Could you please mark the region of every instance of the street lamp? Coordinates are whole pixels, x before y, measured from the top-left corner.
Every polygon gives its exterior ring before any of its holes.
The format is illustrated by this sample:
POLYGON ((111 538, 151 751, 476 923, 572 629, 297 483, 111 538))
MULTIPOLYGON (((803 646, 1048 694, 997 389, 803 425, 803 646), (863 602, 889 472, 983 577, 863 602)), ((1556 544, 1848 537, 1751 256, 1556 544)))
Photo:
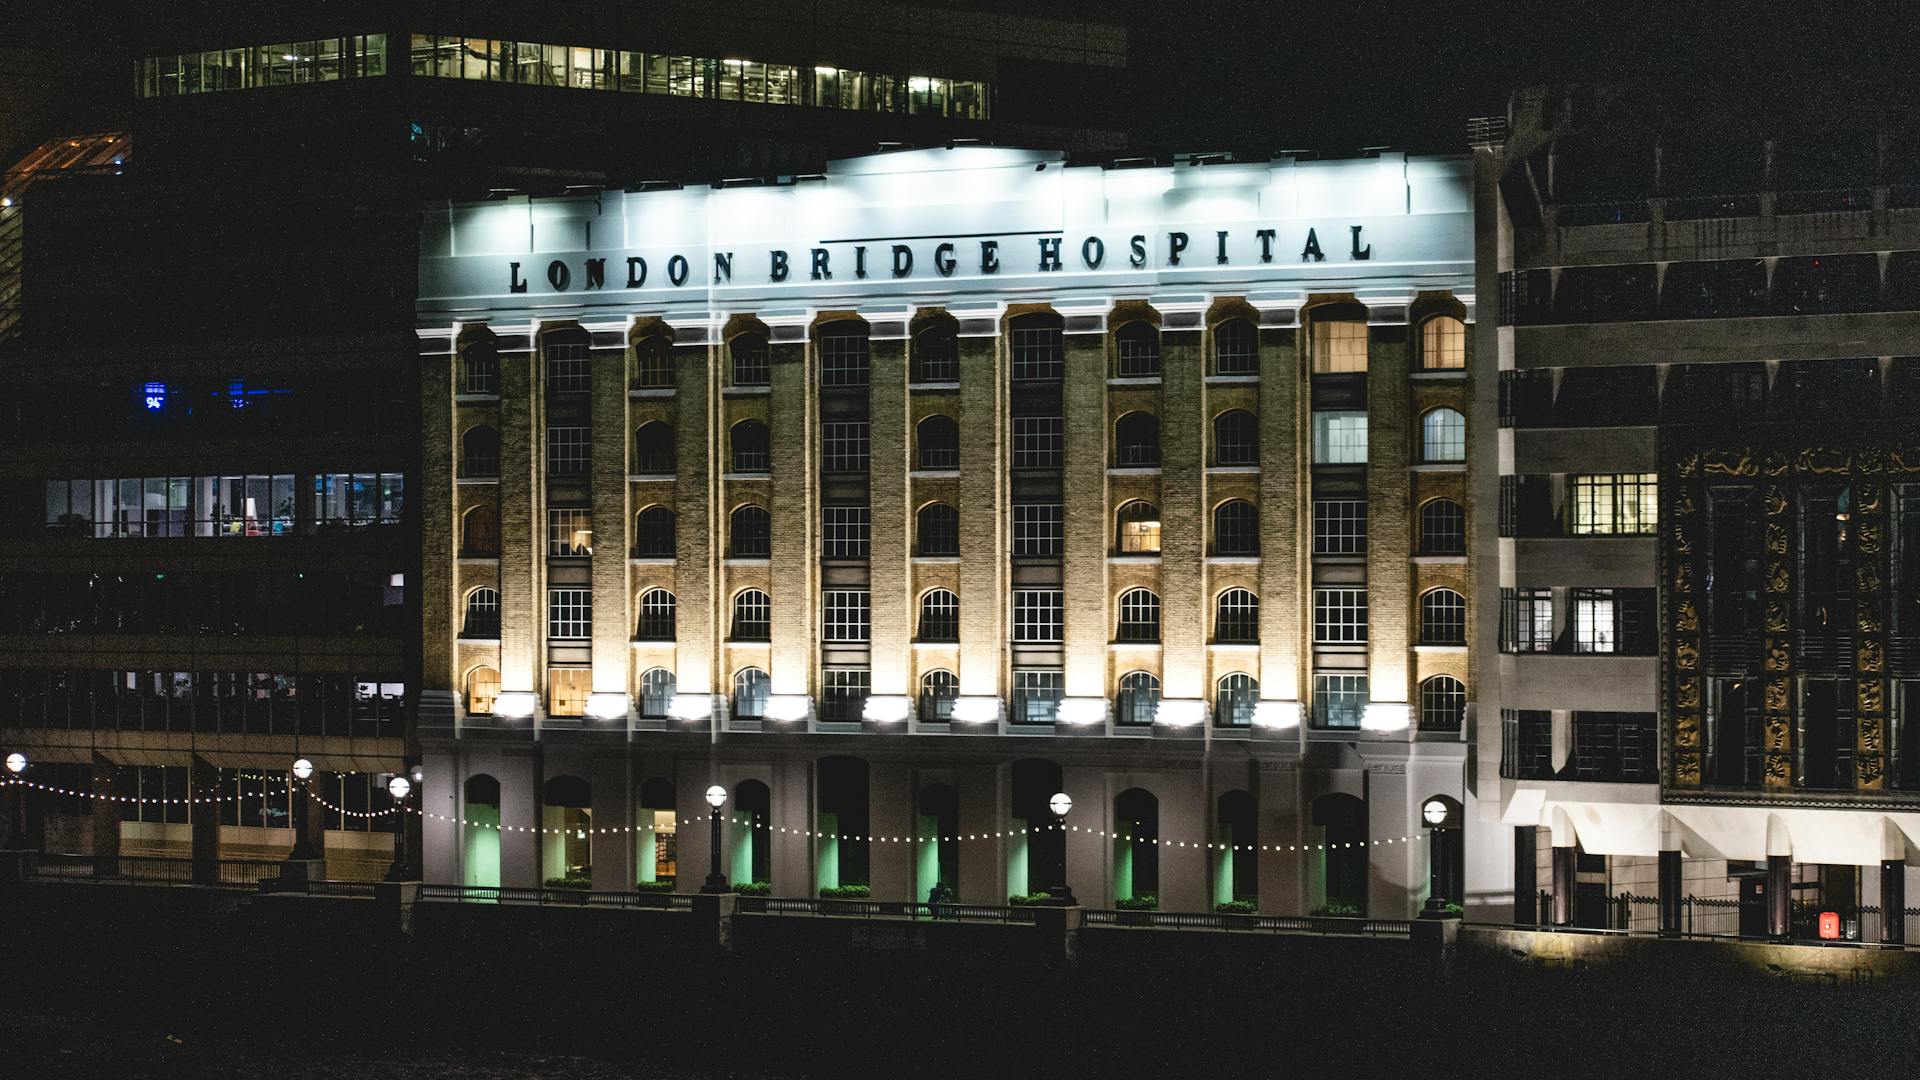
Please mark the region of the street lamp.
POLYGON ((715 783, 706 790, 705 797, 710 807, 710 841, 711 845, 710 872, 700 891, 705 894, 722 894, 732 891, 722 870, 721 855, 722 840, 721 809, 727 800, 727 789, 715 783))
POLYGON ((1066 818, 1073 805, 1071 797, 1063 792, 1057 792, 1048 800, 1048 807, 1055 816, 1057 828, 1061 835, 1060 840, 1061 847, 1060 880, 1056 887, 1048 890, 1056 903, 1065 906, 1077 903, 1066 878, 1066 818))
POLYGON ((406 775, 395 774, 387 783, 387 790, 398 811, 395 815, 395 858, 388 875, 389 881, 403 881, 408 879, 408 868, 406 839, 408 827, 404 812, 405 804, 414 786, 406 775))
POLYGON ((1441 834, 1450 822, 1451 809, 1446 802, 1438 798, 1427 800, 1422 809, 1422 817, 1429 828, 1429 858, 1430 876, 1429 897, 1423 908, 1422 918, 1438 918, 1446 916, 1447 900, 1443 893, 1443 880, 1442 869, 1444 854, 1441 834))
POLYGON ((7 849, 14 851, 26 850, 27 845, 24 828, 25 810, 25 787, 22 778, 30 763, 25 754, 11 751, 6 757, 4 763, 10 784, 15 788, 14 807, 6 844, 7 849))
POLYGON ((304 782, 311 778, 315 770, 313 763, 307 758, 299 758, 292 764, 292 775, 298 780, 304 782))
POLYGON ((320 859, 321 853, 310 840, 311 830, 312 794, 306 783, 314 776, 315 768, 310 759, 300 757, 293 762, 290 772, 302 789, 297 792, 291 792, 295 840, 287 861, 308 861, 320 859))

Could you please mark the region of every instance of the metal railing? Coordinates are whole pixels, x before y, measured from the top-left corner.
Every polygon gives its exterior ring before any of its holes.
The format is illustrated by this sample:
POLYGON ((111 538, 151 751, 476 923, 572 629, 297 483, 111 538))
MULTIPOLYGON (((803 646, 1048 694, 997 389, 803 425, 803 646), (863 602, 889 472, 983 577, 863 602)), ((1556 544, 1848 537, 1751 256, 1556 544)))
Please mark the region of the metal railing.
POLYGON ((1145 927, 1251 932, 1388 937, 1410 937, 1412 924, 1410 920, 1375 919, 1327 916, 1301 916, 1093 909, 1084 912, 1083 921, 1086 926, 1145 927))
POLYGON ((423 902, 451 902, 517 905, 615 908, 665 910, 691 910, 693 897, 685 894, 649 892, 599 891, 580 889, 422 884, 417 898, 423 902))
POLYGON ((211 871, 210 880, 198 880, 195 873, 196 861, 190 858, 163 856, 130 856, 108 857, 112 869, 102 872, 105 862, 100 856, 51 853, 43 853, 36 857, 34 876, 42 878, 85 879, 139 883, 191 884, 239 888, 257 888, 262 881, 279 877, 282 864, 274 860, 215 860, 208 864, 211 871))
POLYGON ((743 896, 739 899, 737 911, 748 914, 787 915, 814 915, 832 917, 873 919, 883 918, 974 922, 1031 923, 1035 920, 1034 908, 953 903, 930 904, 922 902, 743 896))

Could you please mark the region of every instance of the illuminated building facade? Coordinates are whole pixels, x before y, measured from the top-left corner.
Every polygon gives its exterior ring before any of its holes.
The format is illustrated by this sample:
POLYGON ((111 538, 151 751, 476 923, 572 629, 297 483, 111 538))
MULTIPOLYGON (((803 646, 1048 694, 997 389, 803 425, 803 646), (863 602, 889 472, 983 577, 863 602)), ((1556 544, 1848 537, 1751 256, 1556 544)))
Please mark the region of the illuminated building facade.
POLYGON ((716 783, 727 793, 726 873, 784 896, 863 886, 882 899, 924 898, 937 881, 986 904, 1067 881, 1083 902, 1410 914, 1427 898, 1435 850, 1443 899, 1461 899, 1462 835, 1475 829, 1468 779, 1473 509, 1466 493, 1473 347, 1471 186, 1464 160, 1387 155, 1342 161, 1183 159, 1172 167, 1075 166, 1058 153, 965 147, 852 157, 795 182, 444 204, 428 214, 420 242, 422 741, 427 880, 512 885, 571 878, 601 889, 697 885, 709 859, 703 792, 716 783), (1057 791, 1074 800, 1066 832, 1046 830, 1057 791), (1421 807, 1436 801, 1448 835, 1430 845, 1421 807))

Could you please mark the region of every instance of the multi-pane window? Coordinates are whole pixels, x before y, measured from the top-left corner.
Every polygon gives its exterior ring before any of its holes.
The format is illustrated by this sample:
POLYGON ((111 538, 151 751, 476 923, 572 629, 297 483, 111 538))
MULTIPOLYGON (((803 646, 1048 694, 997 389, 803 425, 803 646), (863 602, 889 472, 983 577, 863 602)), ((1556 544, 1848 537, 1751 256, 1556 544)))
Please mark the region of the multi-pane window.
POLYGON ((935 326, 924 330, 913 339, 913 356, 912 381, 919 383, 938 383, 957 382, 959 378, 957 339, 953 329, 945 326, 935 326))
POLYGON ((1367 463, 1368 419, 1365 411, 1314 411, 1313 416, 1313 463, 1317 465, 1348 464, 1363 464, 1367 463))
POLYGON ((1363 589, 1339 588, 1315 588, 1314 593, 1314 606, 1315 642, 1323 644, 1361 644, 1367 642, 1368 614, 1367 592, 1363 589))
POLYGON ((770 556, 770 516, 765 508, 750 504, 736 508, 730 515, 729 548, 731 556, 743 558, 764 558, 770 556))
POLYGON ((635 433, 633 472, 640 474, 671 474, 675 468, 677 451, 672 427, 665 422, 653 421, 642 425, 635 433))
POLYGON ((1552 762, 1552 713, 1547 710, 1525 710, 1501 709, 1502 730, 1500 776, 1509 779, 1551 779, 1554 773, 1552 762))
POLYGON ((473 345, 462 352, 462 393, 473 395, 499 395, 499 360, 497 350, 489 345, 473 345))
POLYGON ((590 462, 591 430, 584 426, 549 426, 547 443, 549 475, 557 477, 578 477, 587 473, 590 462))
POLYGON ((917 545, 916 553, 921 556, 954 556, 959 554, 959 512, 951 505, 935 502, 925 506, 918 512, 916 533, 917 545))
POLYGON ((733 339, 729 344, 731 363, 731 385, 736 386, 766 386, 770 381, 769 348, 765 339, 756 334, 745 334, 733 339))
POLYGON ((1360 728, 1369 695, 1368 676, 1360 674, 1315 674, 1312 711, 1313 726, 1321 728, 1344 729, 1360 728))
POLYGON ((731 641, 765 641, 770 639, 770 598, 766 592, 756 589, 745 589, 734 596, 731 641))
POLYGON ((1013 706, 1011 720, 1016 723, 1046 724, 1055 722, 1064 687, 1063 674, 1060 670, 1014 670, 1013 675, 1013 706))
POLYGON ((1234 319, 1220 324, 1215 330, 1214 374, 1223 376, 1254 375, 1258 373, 1258 352, 1257 331, 1251 323, 1244 320, 1234 319))
POLYGON ((672 558, 676 556, 676 519, 673 512, 665 507, 656 505, 643 509, 636 517, 635 541, 633 555, 643 558, 672 558))
POLYGON ((748 419, 734 424, 730 430, 731 470, 740 473, 761 473, 771 471, 770 437, 767 425, 758 420, 748 419))
POLYGON ((1618 651, 1616 598, 1612 589, 1574 589, 1571 597, 1573 644, 1575 653, 1612 653, 1618 651))
POLYGON ((871 512, 868 506, 828 506, 823 509, 823 557, 838 559, 864 559, 869 557, 871 525, 871 512))
POLYGON ((643 673, 640 680, 639 715, 645 719, 658 720, 667 718, 677 689, 677 680, 674 673, 664 668, 655 667, 643 673))
POLYGON ((468 593, 465 605, 465 614, 461 637, 491 639, 500 637, 501 614, 499 593, 492 588, 477 588, 468 593))
POLYGON ((959 695, 959 681, 957 675, 944 669, 938 669, 924 674, 920 682, 919 720, 923 723, 950 723, 953 706, 959 695))
POLYGON ((1429 463, 1456 463, 1465 461, 1465 421, 1462 414, 1450 408, 1436 408, 1424 414, 1421 419, 1422 461, 1429 463))
POLYGON ((822 671, 822 690, 818 720, 831 723, 857 723, 864 719, 864 706, 871 689, 871 674, 868 668, 827 668, 822 671))
POLYGON ((1421 596, 1421 643, 1428 645, 1464 645, 1466 641, 1466 606, 1464 596, 1450 589, 1435 589, 1421 596))
POLYGON ((959 598, 952 591, 944 589, 932 589, 921 597, 918 641, 927 642, 956 642, 959 637, 959 598))
POLYGON ((674 370, 671 344, 663 337, 650 337, 638 343, 635 347, 633 386, 640 389, 665 389, 674 387, 674 370))
POLYGON ((1152 323, 1136 320, 1121 327, 1116 335, 1116 376, 1123 378, 1155 377, 1161 374, 1159 333, 1152 323))
POLYGON ((1513 653, 1546 653, 1553 649, 1554 628, 1551 590, 1546 588, 1508 588, 1502 590, 1501 649, 1513 653))
POLYGON ((1020 589, 1014 591, 1014 641, 1025 643, 1056 643, 1063 640, 1063 591, 1058 589, 1020 589))
POLYGON ((1259 598, 1250 590, 1232 587, 1222 592, 1217 599, 1215 625, 1215 642, 1225 644, 1255 644, 1259 638, 1259 598))
POLYGON ((1258 466, 1260 457, 1258 427, 1254 415, 1244 410, 1228 410, 1214 418, 1214 462, 1215 466, 1232 467, 1258 466))
POLYGON ((865 421, 831 421, 823 424, 823 470, 832 473, 854 473, 868 471, 870 458, 870 424, 865 421))
POLYGON ((940 470, 959 468, 959 431, 957 423, 950 417, 943 415, 932 415, 922 420, 917 426, 918 458, 918 468, 925 470, 940 470))
POLYGON ((1119 682, 1115 702, 1115 723, 1128 726, 1147 726, 1154 722, 1161 696, 1161 685, 1158 678, 1148 672, 1136 671, 1123 676, 1119 682))
POLYGON ((1119 602, 1119 619, 1116 640, 1122 642, 1145 643, 1158 642, 1160 638, 1160 625, 1161 605, 1157 595, 1146 589, 1131 589, 1121 595, 1119 602))
POLYGON ((549 555, 555 557, 583 557, 591 555, 593 533, 590 509, 582 508, 563 508, 548 510, 549 555))
POLYGON ((1577 535, 1646 535, 1655 532, 1658 515, 1658 496, 1657 473, 1632 474, 1579 474, 1572 477, 1572 532, 1577 535))
POLYGON ((642 594, 639 604, 640 610, 636 638, 640 640, 673 640, 675 636, 675 619, 676 599, 670 591, 656 588, 648 590, 642 594))
POLYGON ((1314 327, 1313 374, 1363 372, 1367 370, 1368 325, 1361 321, 1330 321, 1316 323, 1314 327))
POLYGON ((1056 556, 1062 554, 1064 535, 1062 505, 1057 503, 1017 503, 1012 508, 1013 520, 1012 553, 1017 556, 1056 556))
POLYGON ((831 589, 823 592, 824 640, 830 642, 867 642, 870 638, 870 595, 868 590, 831 589))
POLYGON ((1441 731, 1458 731, 1463 724, 1466 698, 1464 687, 1459 681, 1449 676, 1440 675, 1429 678, 1421 684, 1421 702, 1419 724, 1420 730, 1441 731))
POLYGON ((1428 370, 1456 370, 1465 368, 1465 325, 1459 320, 1446 315, 1428 320, 1422 327, 1422 367, 1428 370))
POLYGON ((1115 424, 1114 464, 1118 467, 1157 467, 1161 462, 1159 420, 1150 413, 1135 411, 1123 415, 1115 424))
POLYGON ((550 344, 546 346, 547 388, 551 393, 585 393, 590 388, 590 347, 586 342, 550 344))
POLYGON ((758 720, 764 717, 766 705, 771 692, 771 679, 767 672, 756 667, 746 667, 737 672, 733 682, 734 692, 732 714, 733 718, 758 720))
POLYGON ((551 588, 549 592, 549 638, 557 640, 577 640, 590 638, 592 617, 591 590, 583 588, 551 588))
POLYGON ((1259 683, 1249 674, 1236 672, 1225 675, 1218 680, 1216 688, 1215 723, 1220 726, 1237 727, 1247 727, 1251 725, 1259 697, 1259 683))
POLYGON ((498 477, 500 473, 500 443, 497 429, 482 425, 467 430, 461 437, 462 453, 460 475, 464 478, 483 478, 498 477))
POLYGON ((1572 749, 1569 763, 1574 778, 1580 780, 1616 782, 1652 782, 1658 780, 1657 717, 1650 713, 1575 711, 1570 718, 1572 749))
POLYGON ((825 327, 818 340, 820 386, 825 387, 857 387, 867 385, 869 380, 869 342, 864 327, 848 329, 844 325, 825 327))
POLYGON ((1260 551, 1259 518, 1257 506, 1243 500, 1229 500, 1216 507, 1214 515, 1214 554, 1224 556, 1247 556, 1258 555, 1260 551))
POLYGON ((1420 513, 1420 536, 1419 553, 1423 555, 1460 555, 1465 553, 1465 512, 1461 504, 1448 499, 1435 499, 1423 504, 1420 513))
POLYGON ((1063 374, 1063 328, 1058 319, 1041 316, 1016 320, 1011 329, 1011 378, 1015 381, 1058 381, 1063 374))
POLYGON ((1012 467, 1017 468, 1060 468, 1063 460, 1063 418, 1056 416, 1014 416, 1012 420, 1012 467))
POLYGON ((1158 553, 1161 549, 1161 518, 1157 506, 1137 499, 1122 506, 1117 515, 1117 551, 1126 554, 1158 553))
POLYGON ((1317 555, 1362 555, 1367 553, 1367 503, 1363 500, 1316 499, 1313 504, 1314 519, 1313 552, 1317 555))

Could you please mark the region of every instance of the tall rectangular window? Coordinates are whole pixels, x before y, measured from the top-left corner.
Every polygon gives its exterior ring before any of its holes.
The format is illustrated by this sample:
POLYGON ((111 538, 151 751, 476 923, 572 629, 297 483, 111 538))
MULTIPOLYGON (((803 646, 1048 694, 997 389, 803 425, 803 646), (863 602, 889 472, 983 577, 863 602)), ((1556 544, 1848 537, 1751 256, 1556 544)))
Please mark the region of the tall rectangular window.
POLYGON ((864 720, 864 704, 871 691, 871 671, 864 668, 827 668, 822 671, 822 692, 818 719, 824 722, 855 723, 864 720))
POLYGON ((871 520, 870 508, 866 506, 828 506, 824 508, 823 535, 823 556, 827 558, 846 559, 864 559, 869 557, 871 520))
POLYGON ((1012 464, 1014 468, 1060 468, 1063 461, 1063 434, 1064 426, 1062 417, 1027 417, 1017 416, 1012 418, 1013 435, 1012 464))
POLYGON ((548 431, 548 472, 551 477, 572 477, 583 476, 587 473, 590 463, 591 434, 590 428, 583 426, 549 426, 548 431))
POLYGON ((592 536, 591 511, 583 508, 564 508, 560 509, 549 509, 549 555, 556 557, 583 557, 591 554, 592 536))
POLYGON ((1315 642, 1322 644, 1363 644, 1367 641, 1368 613, 1367 592, 1363 589, 1337 588, 1315 588, 1314 593, 1315 642))
POLYGON ((1336 321, 1319 323, 1314 326, 1313 374, 1321 374, 1366 372, 1367 366, 1368 325, 1360 321, 1336 321))
POLYGON ((1064 687, 1063 673, 1057 669, 1014 670, 1013 703, 1010 719, 1016 723, 1046 724, 1055 722, 1064 687))
POLYGON ((1501 714, 1502 730, 1500 775, 1507 779, 1548 779, 1552 777, 1552 720, 1550 711, 1502 709, 1501 714))
POLYGON ((585 343, 549 344, 545 350, 547 366, 547 388, 552 393, 584 393, 590 388, 590 346, 585 343))
POLYGON ((1514 653, 1542 653, 1551 651, 1553 644, 1553 615, 1551 590, 1546 588, 1509 588, 1502 590, 1502 611, 1501 644, 1503 651, 1514 653))
POLYGON ((1336 729, 1356 729, 1360 727, 1369 695, 1368 676, 1361 674, 1315 674, 1314 681, 1312 722, 1314 727, 1336 729))
POLYGON ((863 643, 870 639, 870 594, 868 590, 826 590, 823 595, 824 640, 831 642, 863 643))
POLYGON ((832 473, 867 472, 870 460, 870 424, 865 421, 835 421, 823 423, 823 470, 832 473))
POLYGON ((1014 591, 1014 641, 1024 643, 1056 643, 1063 640, 1063 591, 1058 589, 1019 589, 1014 591))
POLYGON ((1367 553, 1367 503, 1363 500, 1343 500, 1315 499, 1314 504, 1313 552, 1318 555, 1362 555, 1367 553))
POLYGON ((549 638, 557 640, 582 640, 591 638, 592 616, 591 590, 583 588, 551 588, 549 592, 549 638))
POLYGON ((1017 556, 1057 556, 1063 553, 1063 512, 1061 504, 1017 503, 1012 508, 1013 522, 1012 553, 1017 556))
POLYGON ((1011 378, 1015 381, 1058 381, 1063 375, 1063 329, 1057 326, 1044 327, 1015 327, 1011 333, 1011 378))
POLYGON ((1613 589, 1575 589, 1572 596, 1572 614, 1574 650, 1578 653, 1612 653, 1617 651, 1616 623, 1617 615, 1613 589))
POLYGON ((1313 416, 1313 463, 1317 465, 1348 464, 1363 464, 1367 463, 1368 415, 1363 411, 1314 411, 1313 416))
POLYGON ((1657 473, 1633 474, 1580 474, 1572 477, 1572 532, 1577 535, 1650 535, 1656 531, 1658 511, 1657 473))

